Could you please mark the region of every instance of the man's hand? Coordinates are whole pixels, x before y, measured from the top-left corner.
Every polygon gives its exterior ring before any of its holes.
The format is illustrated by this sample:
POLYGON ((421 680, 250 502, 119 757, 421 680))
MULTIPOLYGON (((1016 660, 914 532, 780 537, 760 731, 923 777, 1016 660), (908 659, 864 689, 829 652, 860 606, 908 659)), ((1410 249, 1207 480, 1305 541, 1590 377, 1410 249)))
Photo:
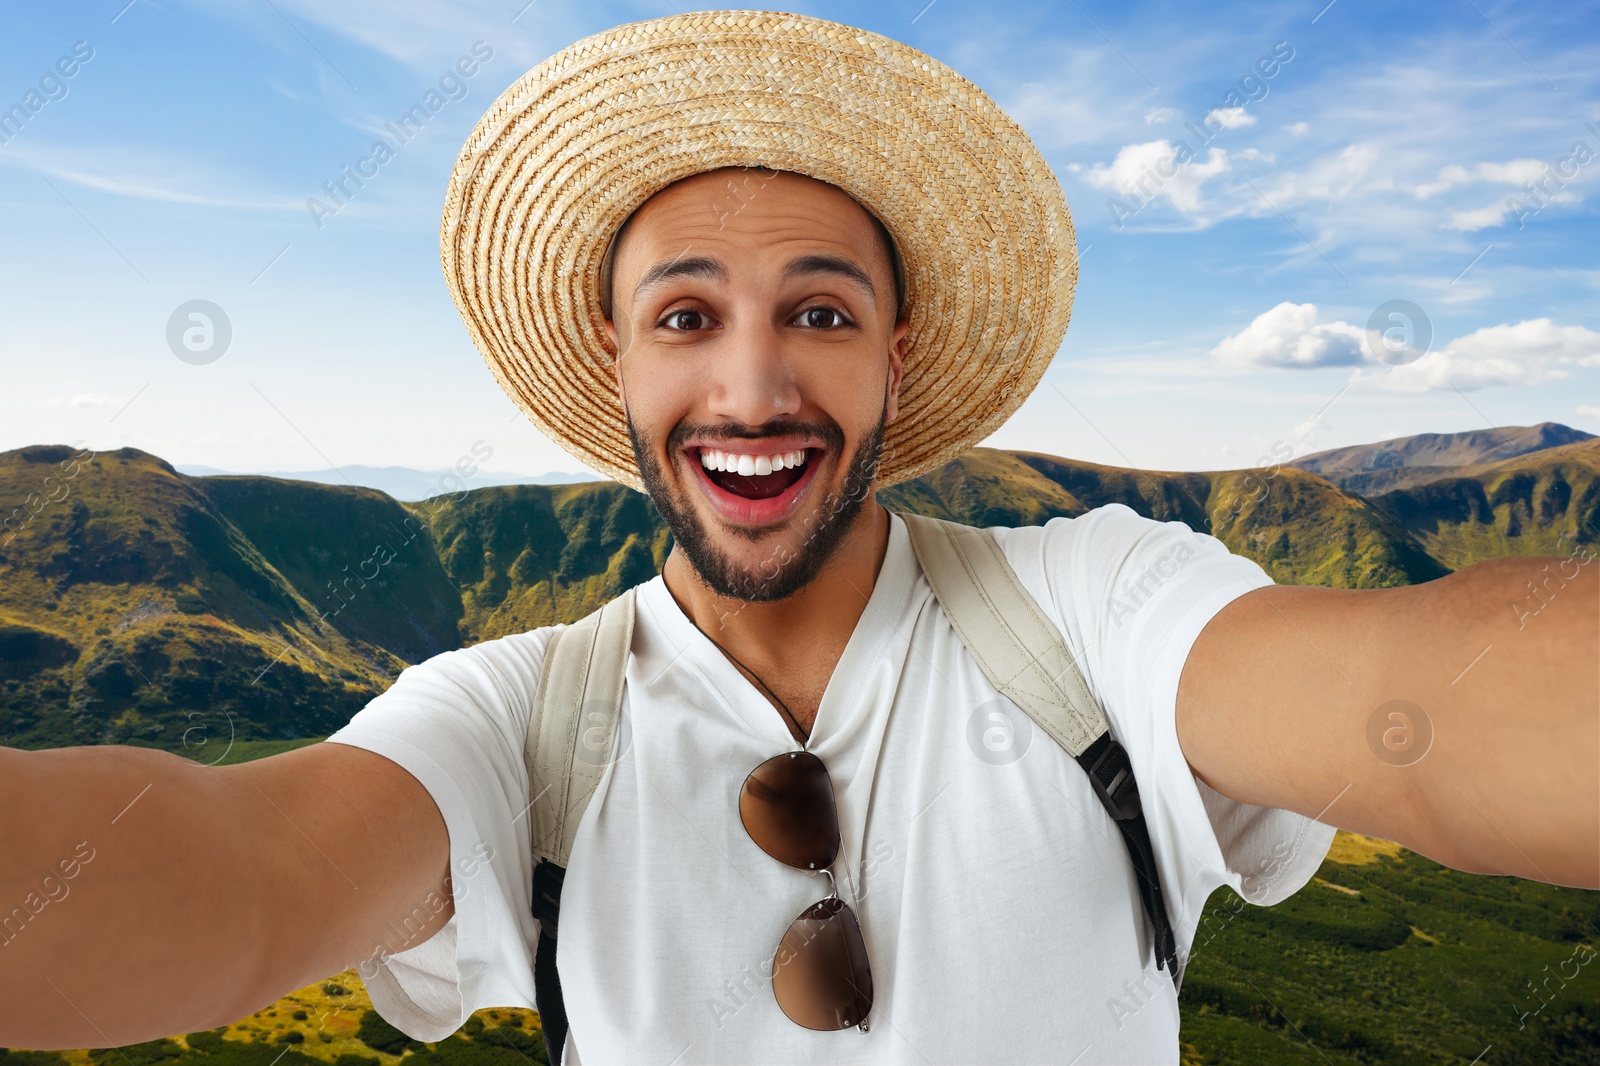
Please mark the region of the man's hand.
POLYGON ((239 766, 210 768, 164 752, 113 745, 30 752, 0 750, 0 1047, 44 1049, 114 1046, 231 1023, 305 984, 427 939, 451 917, 447 829, 422 785, 390 760, 351 745, 321 743, 239 766))
POLYGON ((1275 585, 1248 593, 1217 614, 1198 638, 1182 671, 1176 712, 1180 744, 1195 773, 1219 792, 1242 802, 1293 810, 1349 830, 1393 840, 1442 863, 1471 872, 1516 875, 1574 887, 1600 888, 1600 568, 1591 557, 1496 558, 1435 581, 1402 588, 1357 591, 1275 585))

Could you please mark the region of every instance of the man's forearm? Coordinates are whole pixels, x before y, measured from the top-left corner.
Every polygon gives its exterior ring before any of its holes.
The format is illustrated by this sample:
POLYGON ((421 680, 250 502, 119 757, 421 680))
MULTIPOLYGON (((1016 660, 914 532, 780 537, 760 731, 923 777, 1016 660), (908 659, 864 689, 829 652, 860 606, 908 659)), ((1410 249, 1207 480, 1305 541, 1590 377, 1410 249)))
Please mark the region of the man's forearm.
POLYGON ((1492 559, 1423 585, 1371 590, 1272 585, 1246 593, 1221 611, 1198 637, 1181 678, 1176 719, 1183 749, 1194 771, 1213 788, 1241 802, 1293 810, 1355 832, 1391 839, 1448 865, 1475 872, 1519 875, 1565 885, 1600 886, 1600 560, 1577 557, 1492 559))
POLYGON ((31 1048, 101 1047, 223 1024, 262 1006, 242 1001, 269 933, 229 890, 244 855, 217 772, 165 752, 115 746, 28 752, 0 748, 0 985, 0 1046, 31 1048))
POLYGON ((1429 594, 1410 608, 1417 662, 1437 664, 1421 690, 1400 665, 1394 685, 1418 692, 1411 700, 1426 710, 1433 748, 1402 772, 1412 772, 1424 823, 1419 850, 1459 867, 1591 888, 1600 887, 1600 564, 1586 556, 1489 560, 1421 588, 1429 594))

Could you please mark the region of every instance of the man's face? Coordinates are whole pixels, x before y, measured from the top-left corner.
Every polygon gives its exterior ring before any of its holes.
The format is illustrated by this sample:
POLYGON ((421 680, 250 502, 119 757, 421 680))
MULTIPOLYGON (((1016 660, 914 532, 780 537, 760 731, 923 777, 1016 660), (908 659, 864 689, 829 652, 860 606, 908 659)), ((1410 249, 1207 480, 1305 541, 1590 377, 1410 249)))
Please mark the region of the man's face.
POLYGON ((785 598, 810 581, 858 518, 872 493, 885 425, 896 417, 905 322, 896 320, 893 269, 870 214, 839 188, 789 172, 730 168, 686 178, 655 195, 632 216, 613 262, 613 314, 605 328, 618 350, 617 375, 638 465, 647 488, 689 561, 714 592, 752 602, 785 598))

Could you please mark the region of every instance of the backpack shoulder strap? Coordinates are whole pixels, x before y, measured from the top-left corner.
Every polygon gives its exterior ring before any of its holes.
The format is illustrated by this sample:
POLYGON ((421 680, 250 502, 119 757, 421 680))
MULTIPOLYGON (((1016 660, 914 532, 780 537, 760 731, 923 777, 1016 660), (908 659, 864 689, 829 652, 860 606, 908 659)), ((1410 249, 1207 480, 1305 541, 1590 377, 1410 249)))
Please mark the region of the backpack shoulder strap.
POLYGON ((993 538, 977 528, 901 512, 921 567, 952 626, 996 689, 1021 707, 1075 759, 1109 729, 1105 719, 1057 630, 1020 583, 993 538))
POLYGON ((1129 756, 1110 732, 1103 711, 1093 697, 1060 632, 1019 581, 994 538, 982 529, 899 511, 918 561, 947 618, 987 678, 1001 694, 1012 700, 1084 768, 1098 798, 1121 831, 1133 865, 1144 909, 1153 927, 1156 959, 1178 981, 1175 938, 1165 906, 1158 872, 1129 756))
POLYGON ((531 909, 541 928, 535 960, 535 994, 551 1066, 560 1066, 568 1026, 555 958, 561 889, 579 823, 608 763, 617 728, 634 621, 635 589, 630 588, 591 614, 550 635, 530 717, 524 750, 531 798, 529 812, 533 846, 531 909))
POLYGON ((630 588, 595 612, 552 634, 546 653, 526 736, 525 756, 529 777, 534 855, 566 867, 582 815, 602 776, 614 742, 633 627, 635 591, 630 588))

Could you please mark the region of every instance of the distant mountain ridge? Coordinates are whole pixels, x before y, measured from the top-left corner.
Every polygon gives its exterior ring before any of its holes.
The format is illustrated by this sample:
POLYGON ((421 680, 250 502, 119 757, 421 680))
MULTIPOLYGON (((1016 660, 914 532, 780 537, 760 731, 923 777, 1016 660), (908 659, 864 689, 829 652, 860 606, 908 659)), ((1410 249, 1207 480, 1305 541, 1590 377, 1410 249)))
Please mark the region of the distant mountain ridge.
POLYGON ((601 479, 590 473, 552 472, 533 476, 515 473, 493 473, 478 467, 472 474, 464 476, 454 469, 425 470, 398 466, 378 467, 356 464, 320 470, 302 471, 258 471, 245 474, 196 464, 178 464, 174 467, 179 473, 199 477, 226 476, 258 476, 335 485, 350 485, 377 489, 400 501, 414 502, 467 489, 501 485, 582 483, 601 479))
MULTIPOLYGON (((670 535, 649 498, 612 481, 477 488, 405 503, 374 489, 251 475, 193 477, 136 448, 96 455, 37 445, 0 454, 0 744, 29 747, 109 741, 169 747, 327 735, 391 682, 404 666, 452 648, 580 617, 620 591, 655 575, 670 549, 670 535)), ((1183 522, 1257 562, 1279 583, 1374 588, 1426 581, 1490 555, 1567 554, 1600 542, 1600 438, 1585 439, 1506 460, 1451 467, 1417 484, 1367 497, 1296 466, 1199 473, 1138 471, 1044 455, 977 448, 921 478, 881 491, 885 506, 983 526, 1037 524, 1118 501, 1155 520, 1183 522)))
POLYGON ((1292 461, 1290 465, 1315 473, 1346 489, 1369 495, 1440 477, 1445 470, 1512 459, 1554 447, 1595 439, 1595 435, 1551 421, 1525 427, 1506 427, 1441 434, 1432 433, 1396 438, 1371 444, 1342 447, 1314 453, 1292 461))

